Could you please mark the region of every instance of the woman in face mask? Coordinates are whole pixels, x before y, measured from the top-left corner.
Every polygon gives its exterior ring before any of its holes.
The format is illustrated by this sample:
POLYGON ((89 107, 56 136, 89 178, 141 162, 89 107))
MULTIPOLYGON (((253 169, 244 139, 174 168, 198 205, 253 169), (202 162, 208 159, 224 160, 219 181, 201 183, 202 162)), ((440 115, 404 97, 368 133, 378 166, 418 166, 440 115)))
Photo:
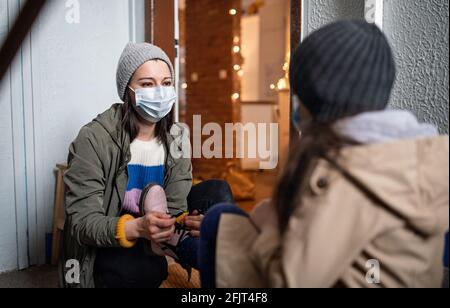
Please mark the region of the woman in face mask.
POLYGON ((192 165, 189 157, 172 153, 182 153, 184 143, 189 143, 188 133, 179 125, 173 123, 172 110, 177 100, 173 67, 169 58, 160 48, 147 43, 137 44, 130 43, 126 47, 119 61, 117 76, 118 94, 125 104, 116 104, 82 129, 78 137, 71 145, 65 182, 67 187, 66 204, 67 215, 64 236, 64 248, 61 266, 61 284, 67 287, 127 287, 158 287, 167 277, 167 264, 165 256, 171 256, 187 270, 197 267, 197 248, 203 216, 212 205, 233 200, 229 185, 220 181, 207 181, 192 188, 192 165), (67 261, 75 261, 78 266, 74 268, 67 266, 67 261))

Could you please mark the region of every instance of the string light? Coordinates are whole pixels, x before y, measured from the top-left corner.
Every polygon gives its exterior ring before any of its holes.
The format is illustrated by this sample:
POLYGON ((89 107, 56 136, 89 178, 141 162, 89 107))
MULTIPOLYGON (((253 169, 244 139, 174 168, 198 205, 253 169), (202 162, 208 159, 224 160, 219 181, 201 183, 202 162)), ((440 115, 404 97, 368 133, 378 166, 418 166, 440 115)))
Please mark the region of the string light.
MULTIPOLYGON (((233 45, 234 45, 232 50, 234 54, 238 54, 242 51, 239 45, 240 41, 240 37, 236 35, 236 36, 233 37, 233 45)), ((242 70, 240 65, 238 64, 234 64, 233 68, 237 73, 238 76, 242 77, 243 75, 243 70, 242 70)), ((237 102, 240 98, 240 93, 236 92, 237 93, 233 93, 231 97, 233 102, 237 102)), ((229 14, 233 16, 237 15, 238 11, 234 8, 233 8, 229 10, 229 14)))
POLYGON ((182 85, 182 89, 187 89, 188 88, 188 84, 187 83, 183 83, 182 85))

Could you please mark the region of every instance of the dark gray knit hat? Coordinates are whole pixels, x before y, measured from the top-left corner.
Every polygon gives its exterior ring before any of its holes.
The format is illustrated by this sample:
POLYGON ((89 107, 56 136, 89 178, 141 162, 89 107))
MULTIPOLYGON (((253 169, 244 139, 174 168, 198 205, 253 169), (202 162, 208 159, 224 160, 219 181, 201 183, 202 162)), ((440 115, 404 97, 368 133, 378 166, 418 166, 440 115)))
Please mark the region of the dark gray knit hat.
POLYGON ((147 43, 128 43, 123 52, 120 58, 118 65, 116 77, 118 93, 119 97, 124 101, 125 99, 126 89, 133 75, 140 66, 151 60, 160 60, 166 62, 170 68, 172 79, 174 78, 174 70, 171 61, 165 52, 160 48, 154 45, 147 43))
POLYGON ((344 117, 351 116, 364 112, 382 110, 386 108, 395 79, 396 69, 391 49, 386 38, 379 28, 362 20, 345 20, 333 23, 318 30, 305 39, 295 52, 292 58, 290 72, 291 86, 293 93, 297 95, 316 121, 323 122, 330 122, 344 117))

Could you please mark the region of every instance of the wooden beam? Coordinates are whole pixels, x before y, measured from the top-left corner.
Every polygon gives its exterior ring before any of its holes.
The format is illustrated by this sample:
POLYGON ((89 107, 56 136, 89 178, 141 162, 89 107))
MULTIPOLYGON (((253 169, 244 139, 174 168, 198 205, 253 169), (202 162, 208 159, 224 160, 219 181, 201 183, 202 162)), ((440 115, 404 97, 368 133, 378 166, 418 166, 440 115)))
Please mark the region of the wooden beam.
MULTIPOLYGON (((290 28, 291 55, 292 55, 301 42, 301 35, 302 13, 302 0, 291 0, 291 18, 290 16, 291 23, 290 28)), ((292 150, 299 141, 299 136, 297 131, 291 122, 290 133, 290 150, 292 150)), ((293 103, 291 98, 291 112, 293 111, 292 107, 293 103)))
POLYGON ((162 48, 166 52, 174 64, 176 54, 175 47, 175 19, 174 9, 175 11, 174 1, 162 0, 147 0, 145 3, 145 15, 146 21, 145 23, 146 33, 145 37, 147 42, 154 44, 162 48))
POLYGON ((301 23, 302 1, 300 0, 291 0, 291 49, 292 53, 299 45, 301 40, 301 23))
POLYGON ((7 37, 3 45, 0 50, 0 81, 2 80, 14 58, 17 52, 21 46, 23 41, 29 32, 37 17, 47 1, 45 0, 28 0, 24 6, 14 24, 13 28, 9 32, 7 37))

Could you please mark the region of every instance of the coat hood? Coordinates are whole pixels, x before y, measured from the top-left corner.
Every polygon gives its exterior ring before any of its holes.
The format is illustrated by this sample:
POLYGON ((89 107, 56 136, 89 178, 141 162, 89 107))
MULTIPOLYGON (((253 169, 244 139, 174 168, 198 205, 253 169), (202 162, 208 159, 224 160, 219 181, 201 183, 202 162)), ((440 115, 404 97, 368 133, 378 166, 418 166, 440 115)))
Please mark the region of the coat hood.
POLYGON ((420 234, 431 235, 447 231, 449 221, 447 200, 449 185, 449 141, 448 136, 440 136, 431 138, 401 141, 393 143, 367 145, 347 148, 342 151, 340 163, 343 168, 385 203, 393 213, 399 216, 411 227, 420 234))

